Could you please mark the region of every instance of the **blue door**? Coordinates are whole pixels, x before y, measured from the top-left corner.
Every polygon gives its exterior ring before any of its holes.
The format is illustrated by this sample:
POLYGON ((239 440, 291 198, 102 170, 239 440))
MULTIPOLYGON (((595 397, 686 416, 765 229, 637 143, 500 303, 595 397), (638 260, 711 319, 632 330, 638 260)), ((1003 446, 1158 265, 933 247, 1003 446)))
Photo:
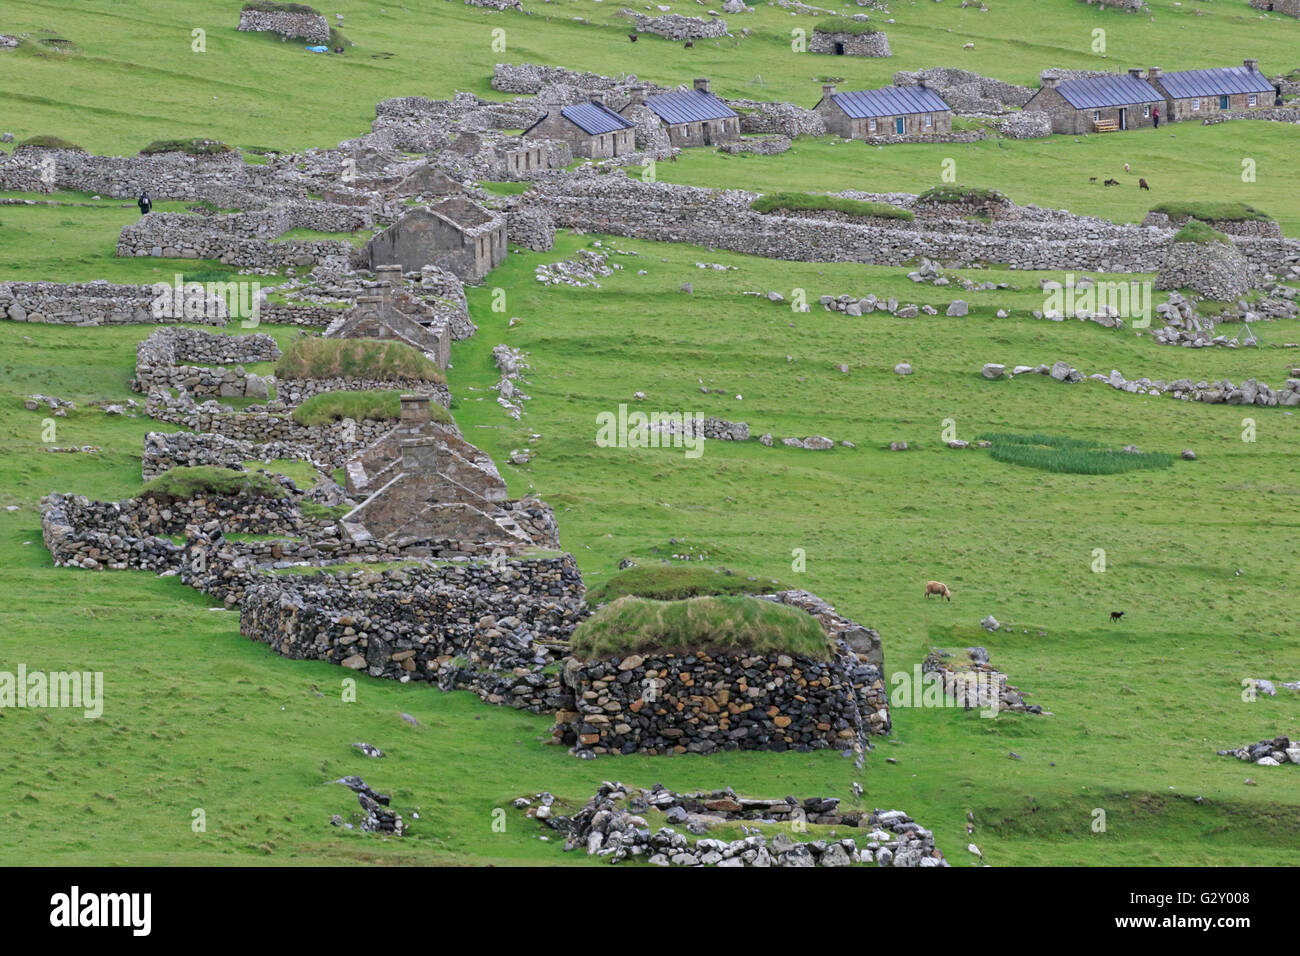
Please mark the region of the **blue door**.
POLYGON ((1229 99, 1228 95, 1221 95, 1220 98, 1219 106, 1221 110, 1228 110, 1229 106, 1229 99))
POLYGON ((899 136, 904 134, 904 119, 900 117, 896 119, 896 132, 899 136))

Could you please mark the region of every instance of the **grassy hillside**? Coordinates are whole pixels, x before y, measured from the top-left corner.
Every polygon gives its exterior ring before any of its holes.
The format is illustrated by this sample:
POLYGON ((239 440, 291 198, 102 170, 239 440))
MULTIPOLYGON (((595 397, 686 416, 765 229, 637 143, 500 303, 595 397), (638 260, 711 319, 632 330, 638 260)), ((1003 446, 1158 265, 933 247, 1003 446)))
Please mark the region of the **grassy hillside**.
MULTIPOLYGON (((902 808, 931 830, 954 865, 971 865, 965 815, 989 864, 1239 865, 1292 863, 1300 828, 1293 768, 1254 768, 1213 751, 1282 733, 1300 738, 1300 694, 1242 702, 1242 679, 1300 680, 1300 614, 1291 595, 1300 427, 1293 410, 1188 404, 1034 376, 988 382, 981 364, 1068 362, 1086 372, 1282 383, 1299 357, 1300 321, 1257 324, 1260 350, 1180 349, 1089 323, 1034 321, 1043 273, 968 270, 970 279, 1011 282, 1011 290, 973 293, 910 283, 903 268, 776 262, 682 245, 600 239, 632 254, 599 289, 539 285, 533 272, 601 238, 561 233, 552 252, 514 254, 468 295, 478 335, 454 345, 448 380, 458 427, 498 462, 514 496, 536 491, 556 508, 562 543, 597 587, 629 556, 645 567, 720 568, 813 591, 882 635, 886 672, 910 674, 931 648, 983 645, 1043 716, 900 707, 862 772, 837 754, 754 753, 578 761, 548 741, 551 719, 279 656, 239 635, 237 617, 171 577, 54 568, 40 538, 38 498, 55 490, 114 500, 139 492, 143 435, 171 428, 142 416, 108 417, 91 402, 125 402, 143 327, 76 329, 0 322, 0 580, 0 670, 91 669, 105 673, 104 718, 57 710, 0 710, 8 757, 0 761, 1 863, 398 863, 587 865, 508 810, 503 833, 492 817, 516 795, 545 789, 580 803, 605 779, 766 795, 838 796, 849 806, 902 808), (598 448, 596 418, 639 392, 646 411, 694 412, 748 423, 752 432, 850 441, 825 452, 711 440, 694 460, 677 450, 598 448), (943 442, 946 427, 967 440, 984 433, 1043 434, 1176 456, 1169 468, 1094 475, 1039 470, 943 442), (410 836, 392 841, 332 828, 328 818, 356 810, 355 795, 328 781, 359 773, 406 817, 410 836), (819 309, 819 294, 870 293, 941 307, 936 318, 847 317, 819 309), (514 422, 495 401, 492 346, 505 342, 528 353, 523 419, 514 422), (21 399, 35 391, 76 401, 53 442, 97 451, 62 455, 46 451, 45 412, 25 411, 21 399), (742 293, 799 290, 814 304, 807 314, 742 293), (953 602, 923 600, 926 579, 947 582, 953 602), (969 317, 941 315, 954 297, 971 302, 969 317), (527 466, 507 465, 508 453, 531 444, 527 466), (357 702, 343 702, 342 678, 357 677, 357 702), (351 748, 360 740, 386 751, 375 761, 351 748), (989 613, 1008 626, 992 634, 977 625, 989 613), (1092 832, 1095 809, 1107 810, 1107 832, 1092 832), (207 832, 192 832, 193 810, 206 811, 207 832), (1242 441, 1244 418, 1256 420, 1257 441, 1242 441), (494 290, 506 291, 506 312, 492 311, 494 290)), ((810 102, 830 69, 845 88, 885 83, 893 71, 948 63, 1028 84, 1042 65, 1204 67, 1258 55, 1269 73, 1300 66, 1300 22, 1261 18, 1242 0, 1189 4, 1152 0, 1150 17, 1101 10, 1072 0, 998 0, 991 10, 894 0, 889 61, 798 59, 788 31, 816 20, 768 5, 727 20, 752 35, 692 48, 646 36, 630 45, 614 4, 524 1, 529 17, 443 2, 409 7, 368 0, 322 8, 356 45, 337 58, 235 30, 239 4, 213 0, 10 0, 2 29, 70 38, 72 53, 31 45, 0 55, 0 124, 19 136, 58 135, 94 151, 133 153, 152 141, 203 137, 241 146, 320 147, 367 130, 378 98, 469 89, 486 97, 494 61, 540 61, 673 83, 708 74, 722 94, 810 102), (1108 58, 1087 52, 1095 26, 1107 29, 1108 58), (206 29, 207 53, 191 53, 191 29, 206 29), (506 51, 492 51, 494 27, 505 29, 506 51)), ((665 179, 773 191, 924 189, 938 183, 940 159, 956 156, 959 180, 1027 201, 1135 222, 1156 202, 1243 201, 1300 235, 1300 204, 1291 188, 1295 130, 1260 122, 951 148, 800 142, 785 156, 738 159, 699 149, 659 168, 665 179), (1258 160, 1258 183, 1240 183, 1241 158, 1258 160), (1090 176, 1121 178, 1121 190, 1089 185, 1090 176)), ((171 281, 174 273, 225 275, 217 263, 111 258, 132 206, 61 193, 58 205, 0 207, 0 279, 171 281)), ((263 325, 286 348, 298 329, 263 325)))

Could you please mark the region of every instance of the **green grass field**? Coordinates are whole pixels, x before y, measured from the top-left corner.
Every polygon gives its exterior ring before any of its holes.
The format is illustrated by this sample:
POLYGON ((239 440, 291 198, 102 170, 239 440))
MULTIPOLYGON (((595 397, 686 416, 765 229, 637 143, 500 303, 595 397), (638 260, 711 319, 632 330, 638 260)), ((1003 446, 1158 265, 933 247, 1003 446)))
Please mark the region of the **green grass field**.
MULTIPOLYGON (((2 710, 1 863, 598 865, 537 838, 538 828, 508 808, 504 833, 493 827, 493 810, 543 788, 579 804, 605 779, 766 795, 838 796, 848 805, 903 809, 929 829, 954 865, 978 865, 964 847, 974 840, 992 865, 1250 865, 1291 863, 1300 833, 1295 768, 1252 767, 1214 751, 1300 729, 1300 694, 1243 702, 1242 679, 1300 680, 1300 613, 1292 598, 1300 422, 1291 410, 1182 403, 1035 376, 988 382, 981 364, 1066 361, 1086 372, 1282 383, 1299 357, 1300 321, 1259 324, 1260 350, 1179 349, 1089 323, 1034 321, 1043 273, 967 270, 970 279, 1011 282, 1011 290, 969 293, 908 282, 905 268, 778 262, 694 247, 561 233, 552 252, 514 254, 468 296, 478 335, 454 345, 448 382, 460 431, 498 462, 514 496, 537 491, 556 509, 562 540, 595 588, 628 556, 647 568, 672 554, 813 591, 882 635, 887 674, 910 673, 932 647, 982 646, 1046 717, 900 707, 861 771, 835 753, 575 759, 548 741, 551 719, 486 705, 473 696, 359 677, 356 702, 344 702, 339 667, 284 659, 239 634, 237 617, 171 577, 53 568, 40 536, 38 498, 54 490, 113 500, 139 493, 142 437, 171 427, 140 416, 109 417, 89 403, 125 400, 143 327, 78 329, 0 322, 0 508, 0 620, 0 670, 96 670, 106 675, 103 719, 63 710, 2 710), (678 450, 598 448, 596 419, 642 390, 645 408, 747 421, 753 435, 824 435, 856 445, 821 451, 710 441, 696 460, 678 450), (1176 456, 1171 467, 1096 475, 1045 471, 944 445, 946 428, 971 441, 983 433, 1043 434, 1176 456), (638 254, 599 288, 541 287, 532 272, 597 241, 638 254), (355 795, 329 781, 359 773, 407 818, 408 837, 390 841, 328 825, 356 809, 355 795), (504 342, 528 352, 525 416, 513 422, 495 402, 492 346, 504 342), (842 316, 816 306, 817 295, 850 292, 940 306, 939 317, 842 316), (98 447, 88 455, 46 452, 45 413, 25 411, 21 399, 35 391, 76 401, 53 444, 98 447), (805 289, 811 313, 741 294, 805 289), (923 600, 926 579, 947 582, 953 602, 923 600), (958 295, 972 304, 969 317, 946 318, 941 308, 958 295), (531 463, 505 464, 537 432, 531 463), (373 761, 350 747, 359 740, 386 751, 373 761), (1007 626, 993 634, 977 626, 990 613, 1007 626), (494 289, 505 290, 506 312, 491 310, 494 289), (1242 441, 1245 417, 1256 421, 1256 441, 1242 441)), ((1263 20, 1242 0, 1187 4, 1151 0, 1154 20, 1062 0, 998 0, 991 11, 895 0, 889 61, 797 60, 788 31, 816 22, 770 6, 728 19, 753 35, 687 49, 649 36, 630 46, 612 5, 524 2, 532 18, 443 3, 408 10, 368 0, 334 6, 354 47, 341 57, 313 57, 292 44, 236 33, 237 3, 10 1, 3 29, 68 37, 78 50, 0 52, 0 115, 17 136, 57 134, 97 152, 134 152, 153 140, 204 136, 243 146, 322 147, 366 131, 379 98, 471 90, 488 97, 492 62, 531 60, 674 83, 708 74, 722 94, 812 102, 819 76, 843 70, 842 88, 885 83, 893 71, 946 63, 1029 84, 1043 65, 1095 66, 1090 30, 1107 29, 1108 61, 1173 69, 1261 58, 1268 73, 1300 66, 1300 21, 1263 20), (194 27, 206 29, 207 53, 190 52, 194 27), (506 52, 490 48, 496 26, 506 30, 506 52)), ((673 181, 774 191, 926 189, 953 148, 961 183, 1001 189, 1014 199, 1136 222, 1156 201, 1245 201, 1300 235, 1293 129, 1258 122, 1042 141, 885 149, 802 140, 785 156, 742 159, 699 150, 659 169, 673 181), (1151 194, 1089 186, 1127 161, 1154 186, 1151 194), (1258 183, 1240 183, 1241 155, 1258 158, 1258 183)), ((0 280, 155 282, 218 264, 111 257, 116 235, 135 209, 67 193, 53 198, 92 206, 0 206, 0 280)), ((264 326, 285 348, 299 330, 264 326)))

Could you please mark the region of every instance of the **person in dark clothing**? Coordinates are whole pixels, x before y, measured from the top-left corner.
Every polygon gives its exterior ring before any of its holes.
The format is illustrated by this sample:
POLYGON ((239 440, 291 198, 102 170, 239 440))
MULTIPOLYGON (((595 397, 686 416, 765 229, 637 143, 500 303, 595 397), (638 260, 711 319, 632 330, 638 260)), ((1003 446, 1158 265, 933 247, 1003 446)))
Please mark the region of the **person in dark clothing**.
POLYGON ((1154 128, 1158 129, 1160 124, 1160 116, 1158 107, 1154 107, 1152 112, 1152 116, 1154 125, 1154 128))
POLYGON ((142 215, 148 214, 151 211, 152 203, 146 192, 142 191, 137 203, 138 206, 142 215))

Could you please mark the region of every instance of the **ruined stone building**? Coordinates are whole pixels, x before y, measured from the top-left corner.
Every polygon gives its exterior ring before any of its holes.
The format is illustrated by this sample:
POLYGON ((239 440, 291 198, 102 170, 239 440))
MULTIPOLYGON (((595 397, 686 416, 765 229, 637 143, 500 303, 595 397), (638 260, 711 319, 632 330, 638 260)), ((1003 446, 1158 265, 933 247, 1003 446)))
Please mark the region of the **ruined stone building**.
POLYGON ((635 151, 634 135, 635 125, 598 101, 552 109, 525 132, 526 136, 530 134, 568 143, 574 155, 591 158, 606 158, 624 155, 635 151))
POLYGON ((434 265, 448 270, 464 281, 477 281, 503 262, 507 252, 505 217, 487 210, 463 197, 452 197, 432 206, 412 210, 367 243, 360 257, 365 268, 375 269, 380 265, 398 264, 404 273, 418 271, 426 265, 434 265))
POLYGON ((1251 7, 1268 12, 1274 12, 1300 18, 1300 0, 1250 0, 1251 7))
POLYGON ((1153 109, 1164 106, 1164 95, 1142 77, 1140 68, 1132 68, 1125 74, 1062 80, 1054 74, 1046 73, 1041 76, 1041 88, 1023 108, 1027 111, 1041 111, 1050 114, 1054 133, 1077 135, 1153 126, 1153 109))
POLYGON ((821 116, 828 131, 844 138, 869 140, 901 136, 922 138, 951 132, 952 110, 938 94, 924 85, 836 93, 835 85, 824 85, 822 97, 813 109, 821 116))
POLYGON ((1243 66, 1181 71, 1163 73, 1158 66, 1148 69, 1148 80, 1165 98, 1164 117, 1172 121, 1199 120, 1214 113, 1268 108, 1275 105, 1277 92, 1273 84, 1259 71, 1257 59, 1245 59, 1243 66))
POLYGON ((739 116, 710 91, 708 78, 697 78, 691 91, 678 91, 641 97, 636 94, 624 110, 642 103, 657 116, 668 135, 671 146, 678 148, 706 146, 737 140, 740 136, 739 116))
POLYGON ((558 538, 553 513, 537 499, 508 500, 506 485, 488 456, 465 440, 454 425, 432 421, 429 395, 402 395, 400 425, 345 464, 348 492, 367 496, 363 502, 341 519, 340 526, 352 541, 363 542, 376 539, 405 546, 421 542, 454 543, 455 550, 469 555, 499 550, 511 554, 534 548, 557 548, 558 538))
POLYGON ((817 54, 874 57, 888 57, 892 54, 885 31, 848 32, 835 30, 835 24, 815 25, 808 43, 808 52, 817 54))
POLYGON ((435 310, 406 291, 401 265, 380 265, 375 271, 382 284, 370 294, 358 296, 356 305, 342 315, 324 331, 326 338, 364 338, 400 341, 419 350, 443 368, 448 366, 451 332, 449 324, 439 318, 435 310))

